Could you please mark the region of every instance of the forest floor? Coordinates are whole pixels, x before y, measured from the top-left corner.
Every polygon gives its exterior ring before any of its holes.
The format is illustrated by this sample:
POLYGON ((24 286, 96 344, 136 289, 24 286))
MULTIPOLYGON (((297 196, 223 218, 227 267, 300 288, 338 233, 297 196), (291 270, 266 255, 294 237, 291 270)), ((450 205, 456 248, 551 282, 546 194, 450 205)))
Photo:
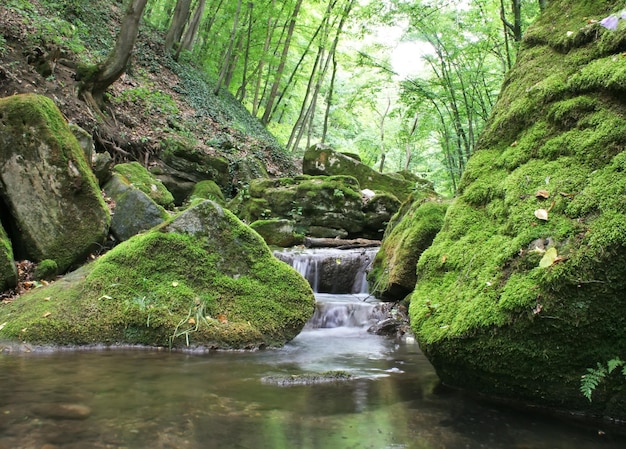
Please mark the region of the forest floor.
POLYGON ((86 56, 75 52, 77 38, 93 60, 108 51, 114 42, 116 27, 121 13, 117 2, 103 2, 97 14, 93 12, 74 20, 80 26, 94 29, 91 39, 78 39, 72 31, 72 19, 67 13, 53 18, 54 13, 40 1, 30 0, 28 8, 20 9, 15 1, 0 5, 0 97, 26 93, 42 94, 52 98, 69 122, 80 126, 93 136, 97 151, 109 151, 116 161, 137 160, 148 166, 159 154, 168 139, 192 139, 196 150, 209 154, 220 154, 220 149, 216 142, 238 151, 237 157, 244 157, 251 151, 264 160, 270 174, 279 176, 293 169, 293 163, 272 136, 227 92, 222 92, 215 98, 207 98, 211 91, 210 80, 203 79, 201 72, 188 65, 176 63, 163 49, 163 35, 146 26, 142 26, 129 69, 107 92, 107 102, 103 117, 90 109, 80 96, 80 81, 76 81, 76 67, 86 56), (180 71, 189 79, 181 79, 180 71))

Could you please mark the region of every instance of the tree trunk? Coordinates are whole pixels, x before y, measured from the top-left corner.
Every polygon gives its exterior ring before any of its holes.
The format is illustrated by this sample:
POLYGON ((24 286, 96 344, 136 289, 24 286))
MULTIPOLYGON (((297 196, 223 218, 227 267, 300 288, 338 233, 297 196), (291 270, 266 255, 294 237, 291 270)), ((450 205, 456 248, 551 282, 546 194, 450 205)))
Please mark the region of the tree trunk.
MULTIPOLYGON (((271 42, 271 38, 274 32, 276 22, 270 15, 267 26, 265 42, 264 41, 263 52, 261 59, 258 64, 258 72, 254 91, 254 95, 252 105, 252 115, 257 116, 260 99, 261 84, 263 77, 263 72, 265 61, 271 42)), ((271 8, 274 10, 275 4, 275 0, 272 0, 271 8)))
POLYGON ((321 143, 325 143, 328 131, 329 122, 335 84, 337 71, 337 66, 336 55, 337 54, 333 53, 332 64, 332 72, 330 84, 326 101, 326 108, 324 117, 323 130, 322 132, 321 143))
POLYGON ((309 248, 330 247, 341 249, 363 248, 370 247, 376 247, 381 245, 381 241, 360 238, 356 239, 321 238, 306 237, 304 241, 304 245, 309 248))
POLYGON ((166 51, 171 51, 175 46, 179 45, 185 26, 187 23, 190 14, 191 0, 178 0, 174 11, 174 15, 165 40, 165 47, 166 51))
POLYGON ((297 18, 302 4, 302 0, 297 0, 296 4, 292 13, 286 38, 278 67, 276 71, 276 75, 269 94, 264 113, 261 119, 262 123, 266 125, 268 124, 270 115, 272 111, 274 102, 281 82, 285 67, 288 54, 296 23, 297 18))
POLYGON ((218 95, 220 89, 226 77, 229 66, 233 48, 236 40, 239 17, 240 12, 241 8, 242 0, 238 0, 238 2, 233 25, 230 38, 229 45, 223 60, 221 72, 215 88, 213 92, 215 96, 218 95))
POLYGON ((199 0, 198 4, 180 45, 176 51, 175 60, 179 60, 180 53, 183 49, 188 51, 192 50, 193 44, 196 38, 201 20, 206 4, 206 0, 199 0))
POLYGON ((84 80, 81 93, 87 102, 98 110, 100 110, 103 103, 103 96, 106 89, 116 81, 125 72, 135 44, 139 29, 139 23, 148 0, 130 0, 127 5, 115 46, 105 61, 99 64, 93 74, 84 80))
POLYGON ((240 87, 237 93, 237 99, 241 102, 243 102, 246 96, 246 92, 248 81, 247 75, 249 62, 249 57, 251 41, 251 37, 253 25, 253 11, 254 3, 249 1, 248 6, 249 10, 248 19, 248 28, 246 41, 246 45, 244 55, 244 61, 242 73, 242 79, 240 87))

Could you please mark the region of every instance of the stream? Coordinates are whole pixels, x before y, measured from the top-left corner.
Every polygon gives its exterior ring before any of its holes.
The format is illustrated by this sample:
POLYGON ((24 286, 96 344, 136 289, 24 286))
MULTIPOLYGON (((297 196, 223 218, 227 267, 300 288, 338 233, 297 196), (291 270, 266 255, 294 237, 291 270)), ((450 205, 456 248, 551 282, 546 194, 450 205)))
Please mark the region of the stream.
POLYGON ((369 334, 367 328, 380 318, 378 303, 364 292, 354 293, 317 293, 317 310, 301 334, 283 348, 251 352, 190 353, 123 349, 0 354, 0 449, 201 449, 432 449, 505 448, 532 449, 617 449, 626 447, 626 434, 608 427, 567 421, 537 413, 493 405, 440 386, 434 370, 411 337, 398 339, 369 334), (346 377, 328 378, 319 373, 340 373, 346 377))

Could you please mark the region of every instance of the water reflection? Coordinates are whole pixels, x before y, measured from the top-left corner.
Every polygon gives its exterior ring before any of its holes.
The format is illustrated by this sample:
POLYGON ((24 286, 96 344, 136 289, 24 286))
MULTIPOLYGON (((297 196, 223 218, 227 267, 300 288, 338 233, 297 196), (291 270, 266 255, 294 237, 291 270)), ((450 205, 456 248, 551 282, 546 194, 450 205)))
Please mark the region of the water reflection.
POLYGON ((626 447, 626 438, 606 428, 606 435, 599 436, 597 427, 587 428, 529 413, 523 413, 479 402, 439 387, 433 369, 414 344, 398 342, 367 334, 362 328, 308 329, 284 349, 247 353, 221 353, 197 355, 164 352, 112 351, 42 354, 0 355, 0 449, 83 449, 87 448, 174 449, 226 448, 267 449, 385 449, 460 448, 610 449, 626 447), (265 376, 286 375, 344 369, 354 376, 353 380, 310 385, 280 386, 261 382, 265 376))

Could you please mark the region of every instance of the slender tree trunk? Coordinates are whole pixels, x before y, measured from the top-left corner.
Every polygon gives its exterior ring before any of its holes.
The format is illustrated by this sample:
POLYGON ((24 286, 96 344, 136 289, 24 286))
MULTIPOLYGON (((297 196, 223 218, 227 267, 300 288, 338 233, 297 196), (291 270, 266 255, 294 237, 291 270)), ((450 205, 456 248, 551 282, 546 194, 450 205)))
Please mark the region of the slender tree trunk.
POLYGON ((238 0, 237 8, 235 13, 233 26, 229 43, 228 48, 224 57, 221 71, 215 88, 213 92, 215 96, 218 95, 220 89, 225 79, 230 62, 231 57, 236 38, 239 18, 241 8, 242 0, 238 0))
POLYGON ((284 99, 285 95, 289 94, 290 87, 294 82, 299 70, 303 63, 317 37, 319 33, 322 29, 324 25, 325 21, 322 21, 307 44, 307 46, 296 64, 283 88, 278 98, 275 102, 274 110, 271 113, 269 117, 269 121, 271 121, 276 111, 282 103, 284 99))
POLYGON ((505 13, 504 0, 500 0, 501 7, 500 8, 500 15, 502 23, 503 29, 505 49, 506 61, 506 70, 510 70, 512 66, 511 50, 510 49, 509 36, 508 27, 509 23, 507 22, 505 13))
MULTIPOLYGON (((263 53, 261 59, 258 64, 258 72, 254 91, 254 95, 252 105, 252 115, 257 116, 258 112, 261 84, 263 77, 263 71, 265 63, 265 58, 268 52, 271 42, 271 38, 275 29, 275 21, 270 14, 268 21, 265 40, 263 48, 263 53)), ((271 8, 273 12, 275 5, 275 0, 272 0, 271 8)))
POLYGON ((248 29, 247 33, 246 46, 244 54, 244 60, 242 78, 241 84, 238 90, 237 94, 237 98, 240 102, 244 101, 246 94, 246 90, 248 82, 247 77, 248 68, 249 62, 249 57, 253 24, 253 11, 254 3, 249 1, 248 6, 249 11, 248 18, 248 29))
POLYGON ((391 104, 390 97, 387 100, 387 105, 383 113, 380 113, 380 132, 381 158, 379 168, 379 172, 383 172, 384 168, 384 164, 386 159, 385 136, 385 131, 384 127, 386 118, 388 114, 391 104))
POLYGON ((412 159, 411 144, 412 139, 416 132, 419 121, 419 114, 416 114, 415 118, 409 131, 407 141, 405 147, 405 156, 406 158, 404 166, 404 170, 408 170, 410 163, 412 159))
POLYGON ((206 20, 202 30, 199 34, 200 38, 199 39, 201 43, 200 47, 202 52, 206 52, 207 43, 210 42, 211 31, 214 24, 218 16, 218 14, 225 0, 219 0, 215 8, 212 1, 211 7, 209 9, 210 13, 207 15, 208 20, 206 20))
POLYGON ((95 72, 88 78, 84 80, 81 90, 82 95, 90 105, 95 107, 99 110, 103 103, 103 95, 107 88, 117 80, 125 72, 131 57, 139 30, 139 24, 145 7, 148 0, 130 0, 127 5, 118 36, 114 48, 104 62, 99 64, 95 72))
POLYGON ((302 0, 297 0, 292 14, 285 42, 278 67, 276 71, 276 75, 269 94, 264 113, 261 119, 263 124, 267 125, 269 121, 269 117, 272 111, 273 105, 281 82, 285 67, 286 62, 298 15, 302 4, 302 0))
POLYGON ((332 62, 332 72, 330 84, 328 93, 326 101, 326 108, 324 118, 323 130, 322 132, 321 143, 325 143, 328 131, 330 115, 330 110, 331 112, 335 84, 336 78, 337 68, 336 53, 333 53, 332 62))
POLYGON ((165 48, 167 52, 171 51, 175 46, 179 45, 185 26, 187 23, 190 14, 191 0, 178 0, 174 12, 174 16, 173 18, 165 39, 165 48))
POLYGON ((181 43, 176 51, 175 60, 179 60, 180 53, 183 49, 188 51, 192 50, 193 44, 196 38, 201 20, 203 15, 206 3, 206 0, 200 0, 195 10, 192 18, 186 31, 181 43))

